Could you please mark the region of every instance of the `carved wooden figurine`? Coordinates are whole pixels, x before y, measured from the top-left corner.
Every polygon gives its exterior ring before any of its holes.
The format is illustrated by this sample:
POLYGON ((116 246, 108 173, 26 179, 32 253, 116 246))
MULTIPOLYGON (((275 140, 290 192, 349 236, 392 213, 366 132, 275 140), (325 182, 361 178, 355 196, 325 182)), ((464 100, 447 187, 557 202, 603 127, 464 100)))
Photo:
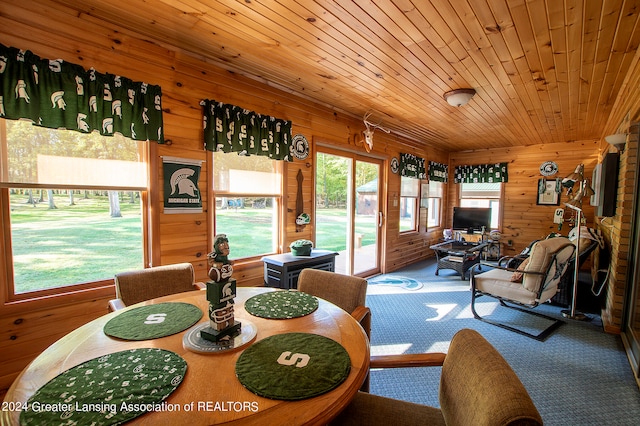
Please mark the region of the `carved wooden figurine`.
POLYGON ((241 332, 241 323, 236 321, 234 317, 234 299, 236 295, 236 280, 231 277, 233 269, 228 258, 229 252, 229 242, 225 234, 218 234, 214 240, 214 251, 208 254, 209 264, 210 268, 209 275, 212 280, 206 283, 206 296, 209 303, 209 312, 210 326, 204 329, 200 333, 202 338, 211 341, 218 342, 231 339, 241 332))

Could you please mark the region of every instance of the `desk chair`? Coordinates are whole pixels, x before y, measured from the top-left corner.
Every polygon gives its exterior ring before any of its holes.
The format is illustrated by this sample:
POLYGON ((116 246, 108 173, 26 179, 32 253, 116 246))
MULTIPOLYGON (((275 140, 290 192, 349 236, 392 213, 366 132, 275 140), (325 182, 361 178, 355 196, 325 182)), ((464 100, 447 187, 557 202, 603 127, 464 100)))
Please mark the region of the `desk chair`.
POLYGON ((177 293, 203 289, 207 287, 202 283, 196 283, 194 270, 192 263, 182 263, 178 264, 167 265, 120 273, 115 275, 116 299, 109 300, 109 311, 115 311, 142 301, 177 293))
MULTIPOLYGON (((357 425, 391 425, 395 426, 432 425, 467 426, 542 425, 542 419, 526 390, 515 373, 497 350, 476 331, 464 328, 454 336, 447 354, 416 354, 419 355, 432 355, 433 365, 442 365, 439 392, 440 408, 432 407, 359 392, 349 406, 335 418, 331 424, 348 426, 357 425)), ((416 355, 405 355, 372 357, 370 368, 418 366, 422 364, 411 359, 416 355)))
POLYGON ((544 340, 556 329, 564 323, 564 321, 530 310, 548 301, 557 293, 560 281, 575 251, 575 245, 564 237, 555 237, 538 241, 533 244, 529 257, 519 265, 517 269, 500 266, 495 266, 489 271, 477 274, 474 267, 471 274, 471 309, 475 318, 500 327, 540 341, 544 340), (553 323, 537 334, 530 333, 507 324, 483 317, 478 314, 475 307, 476 299, 483 295, 498 299, 501 306, 548 319, 553 323))

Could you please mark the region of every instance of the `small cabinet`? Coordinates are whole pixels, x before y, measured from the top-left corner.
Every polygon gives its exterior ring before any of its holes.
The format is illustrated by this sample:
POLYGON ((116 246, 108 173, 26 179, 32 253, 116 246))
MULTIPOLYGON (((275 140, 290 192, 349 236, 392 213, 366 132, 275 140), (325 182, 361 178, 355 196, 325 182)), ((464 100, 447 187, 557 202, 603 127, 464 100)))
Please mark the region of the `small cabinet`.
POLYGON ((298 277, 303 268, 311 268, 335 272, 335 257, 338 253, 331 251, 314 249, 309 256, 295 256, 291 253, 287 253, 263 257, 264 267, 264 281, 266 286, 275 287, 283 289, 297 289, 297 285, 298 277))

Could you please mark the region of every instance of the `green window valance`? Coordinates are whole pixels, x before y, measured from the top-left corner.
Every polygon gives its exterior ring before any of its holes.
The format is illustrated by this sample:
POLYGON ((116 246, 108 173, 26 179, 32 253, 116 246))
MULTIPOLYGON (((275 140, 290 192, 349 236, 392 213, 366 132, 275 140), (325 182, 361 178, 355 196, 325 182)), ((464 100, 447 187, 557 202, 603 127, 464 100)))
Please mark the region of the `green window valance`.
POLYGON ((448 165, 432 161, 429 161, 428 166, 428 172, 429 180, 447 183, 448 181, 448 165))
POLYGON ((455 183, 487 183, 508 182, 508 163, 503 163, 488 164, 474 165, 463 165, 455 167, 454 180, 455 183))
POLYGON ((204 111, 204 144, 206 149, 210 151, 235 152, 246 155, 256 155, 267 156, 276 160, 291 161, 291 122, 289 121, 259 114, 236 106, 210 100, 202 100, 201 104, 204 111))
POLYGON ((425 159, 416 156, 412 154, 406 153, 400 153, 399 172, 401 176, 409 177, 419 179, 426 179, 426 174, 425 159))
POLYGON ((140 82, 135 82, 121 76, 99 73, 93 69, 87 71, 78 65, 59 60, 42 59, 29 51, 22 50, 0 44, 0 117, 11 119, 28 119, 36 125, 49 128, 73 130, 89 133, 95 130, 106 136, 110 136, 117 133, 134 140, 149 140, 163 143, 163 124, 160 87, 140 82))

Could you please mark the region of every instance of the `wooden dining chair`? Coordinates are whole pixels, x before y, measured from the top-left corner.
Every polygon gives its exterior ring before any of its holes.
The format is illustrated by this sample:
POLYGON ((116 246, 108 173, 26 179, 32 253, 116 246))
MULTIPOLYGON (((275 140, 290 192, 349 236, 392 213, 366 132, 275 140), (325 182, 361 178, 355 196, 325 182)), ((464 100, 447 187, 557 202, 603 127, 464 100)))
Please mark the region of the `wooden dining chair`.
POLYGON ((190 263, 181 263, 154 267, 115 274, 116 299, 109 300, 109 311, 115 311, 139 302, 172 294, 189 291, 205 289, 205 283, 195 282, 194 266, 190 263))
POLYGON ((506 361, 496 349, 475 330, 462 329, 453 337, 447 354, 406 354, 401 355, 372 357, 370 368, 410 367, 421 366, 427 355, 431 355, 431 365, 442 365, 439 388, 439 408, 374 395, 364 392, 358 392, 350 405, 337 416, 331 424, 348 426, 353 425, 380 425, 408 426, 419 425, 491 426, 512 425, 543 425, 542 419, 524 386, 506 361))

